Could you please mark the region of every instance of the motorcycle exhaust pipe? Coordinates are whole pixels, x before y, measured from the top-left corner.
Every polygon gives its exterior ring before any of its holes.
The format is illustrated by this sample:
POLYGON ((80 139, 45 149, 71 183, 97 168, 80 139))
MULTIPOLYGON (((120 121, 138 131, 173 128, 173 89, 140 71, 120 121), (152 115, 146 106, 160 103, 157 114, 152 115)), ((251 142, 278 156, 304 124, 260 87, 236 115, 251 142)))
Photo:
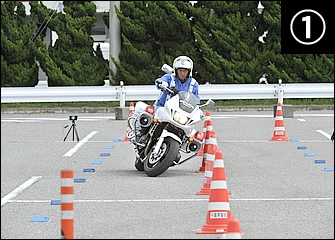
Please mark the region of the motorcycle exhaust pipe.
POLYGON ((197 141, 193 141, 195 142, 190 142, 187 147, 187 148, 190 152, 194 152, 199 151, 201 147, 201 143, 197 141))
POLYGON ((145 112, 143 113, 139 116, 139 123, 142 128, 144 128, 149 127, 152 122, 152 115, 149 114, 145 112))

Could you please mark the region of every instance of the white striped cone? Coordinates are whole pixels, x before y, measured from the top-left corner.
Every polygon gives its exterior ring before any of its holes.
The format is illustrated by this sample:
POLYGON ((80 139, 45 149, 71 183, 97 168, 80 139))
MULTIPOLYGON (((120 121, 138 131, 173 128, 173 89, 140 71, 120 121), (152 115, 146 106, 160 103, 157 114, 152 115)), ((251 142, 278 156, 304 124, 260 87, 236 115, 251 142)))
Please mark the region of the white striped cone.
MULTIPOLYGON (((210 112, 208 111, 206 111, 206 114, 204 120, 203 132, 204 136, 206 136, 207 126, 207 122, 210 118, 210 112)), ((205 143, 205 137, 202 142, 202 146, 200 151, 198 152, 197 156, 203 156, 205 143)), ((203 160, 202 163, 202 165, 198 171, 195 172, 203 172, 205 168, 205 164, 203 160)))
POLYGON ((210 193, 210 186, 212 179, 212 174, 216 151, 218 150, 216 136, 216 134, 214 130, 213 130, 209 132, 209 136, 207 142, 205 146, 206 155, 207 157, 205 163, 205 171, 204 175, 205 179, 205 184, 204 182, 203 186, 200 191, 195 194, 198 195, 209 195, 210 193))
POLYGON ((206 158, 207 154, 205 149, 206 145, 206 143, 208 140, 209 134, 213 129, 212 123, 209 116, 209 118, 205 121, 204 130, 203 128, 204 134, 204 138, 202 142, 202 148, 201 146, 202 154, 199 155, 202 156, 203 156, 202 161, 201 167, 197 170, 194 172, 200 173, 205 171, 205 167, 206 158))
POLYGON ((242 234, 242 230, 241 230, 239 221, 235 216, 234 218, 233 216, 228 219, 228 227, 226 237, 226 239, 242 239, 241 232, 242 234))
POLYGON ((226 176, 224 168, 223 156, 221 151, 217 150, 215 155, 215 159, 213 167, 213 174, 210 189, 210 193, 206 223, 201 229, 197 229, 195 233, 202 234, 224 234, 227 232, 228 224, 228 220, 231 216, 226 179, 226 176))
POLYGON ((282 110, 282 104, 279 102, 278 102, 276 111, 275 124, 273 137, 269 140, 272 141, 289 141, 289 140, 286 135, 286 131, 285 130, 283 117, 282 110))
MULTIPOLYGON (((124 142, 130 142, 130 139, 128 137, 128 132, 130 131, 129 122, 127 125, 126 134, 125 138, 121 141, 124 142)), ((128 118, 134 110, 134 103, 132 102, 130 102, 130 105, 128 113, 128 118)))
POLYGON ((207 121, 206 127, 205 138, 204 152, 203 155, 202 162, 205 164, 206 159, 207 155, 207 149, 206 144, 207 144, 210 132, 213 130, 213 127, 211 119, 210 119, 208 120, 207 121))

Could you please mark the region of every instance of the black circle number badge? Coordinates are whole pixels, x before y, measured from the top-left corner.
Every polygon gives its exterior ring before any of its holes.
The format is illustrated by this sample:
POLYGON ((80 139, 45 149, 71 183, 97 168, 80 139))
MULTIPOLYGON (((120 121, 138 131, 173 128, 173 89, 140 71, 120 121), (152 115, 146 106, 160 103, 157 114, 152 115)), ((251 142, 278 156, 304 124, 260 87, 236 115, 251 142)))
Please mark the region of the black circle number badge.
POLYGON ((295 40, 300 43, 306 45, 311 45, 316 43, 320 41, 324 35, 326 30, 326 24, 323 16, 316 11, 311 9, 300 10, 297 14, 296 13, 293 17, 290 24, 290 31, 295 40))
POLYGON ((333 15, 329 6, 321 4, 317 2, 300 2, 296 4, 292 1, 281 1, 281 53, 286 54, 334 54, 334 46, 335 46, 332 32, 334 32, 334 21, 332 21, 333 15))

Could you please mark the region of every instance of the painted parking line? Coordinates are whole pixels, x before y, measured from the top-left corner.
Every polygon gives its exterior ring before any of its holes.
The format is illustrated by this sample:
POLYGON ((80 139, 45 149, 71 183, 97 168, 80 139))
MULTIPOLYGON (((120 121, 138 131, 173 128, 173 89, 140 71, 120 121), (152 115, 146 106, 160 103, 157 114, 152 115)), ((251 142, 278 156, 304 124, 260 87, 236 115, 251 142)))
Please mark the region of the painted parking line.
MULTIPOLYGON (((74 202, 81 203, 110 203, 119 202, 117 203, 123 202, 127 203, 128 202, 205 202, 203 201, 208 202, 208 198, 191 198, 187 199, 90 199, 74 200, 74 202)), ((335 199, 332 197, 324 197, 322 198, 318 197, 312 198, 314 197, 305 197, 307 198, 301 197, 303 198, 246 198, 236 199, 238 198, 229 199, 229 201, 254 201, 258 202, 265 201, 332 201, 335 199)), ((43 203, 52 202, 49 200, 12 200, 9 202, 16 203, 43 203)))
POLYGON ((1 199, 1 207, 2 207, 7 203, 24 191, 26 189, 38 181, 43 177, 41 176, 35 176, 33 177, 22 184, 1 199))
POLYGON ((315 130, 330 140, 331 138, 331 134, 329 134, 322 130, 315 130))
POLYGON ((70 157, 80 149, 84 144, 88 142, 88 140, 94 136, 99 131, 94 131, 89 134, 83 139, 78 142, 75 146, 62 156, 65 157, 70 157))

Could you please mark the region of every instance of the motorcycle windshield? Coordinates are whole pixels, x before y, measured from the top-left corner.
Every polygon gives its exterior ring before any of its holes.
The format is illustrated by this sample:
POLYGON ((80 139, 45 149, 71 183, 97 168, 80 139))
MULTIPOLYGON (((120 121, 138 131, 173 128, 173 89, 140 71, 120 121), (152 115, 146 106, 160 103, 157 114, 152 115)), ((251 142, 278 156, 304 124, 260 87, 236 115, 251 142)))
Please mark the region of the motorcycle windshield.
POLYGON ((197 96, 192 93, 187 91, 179 91, 178 96, 179 94, 179 105, 180 109, 184 110, 186 112, 191 113, 196 107, 196 106, 200 105, 200 99, 196 97, 197 96))

